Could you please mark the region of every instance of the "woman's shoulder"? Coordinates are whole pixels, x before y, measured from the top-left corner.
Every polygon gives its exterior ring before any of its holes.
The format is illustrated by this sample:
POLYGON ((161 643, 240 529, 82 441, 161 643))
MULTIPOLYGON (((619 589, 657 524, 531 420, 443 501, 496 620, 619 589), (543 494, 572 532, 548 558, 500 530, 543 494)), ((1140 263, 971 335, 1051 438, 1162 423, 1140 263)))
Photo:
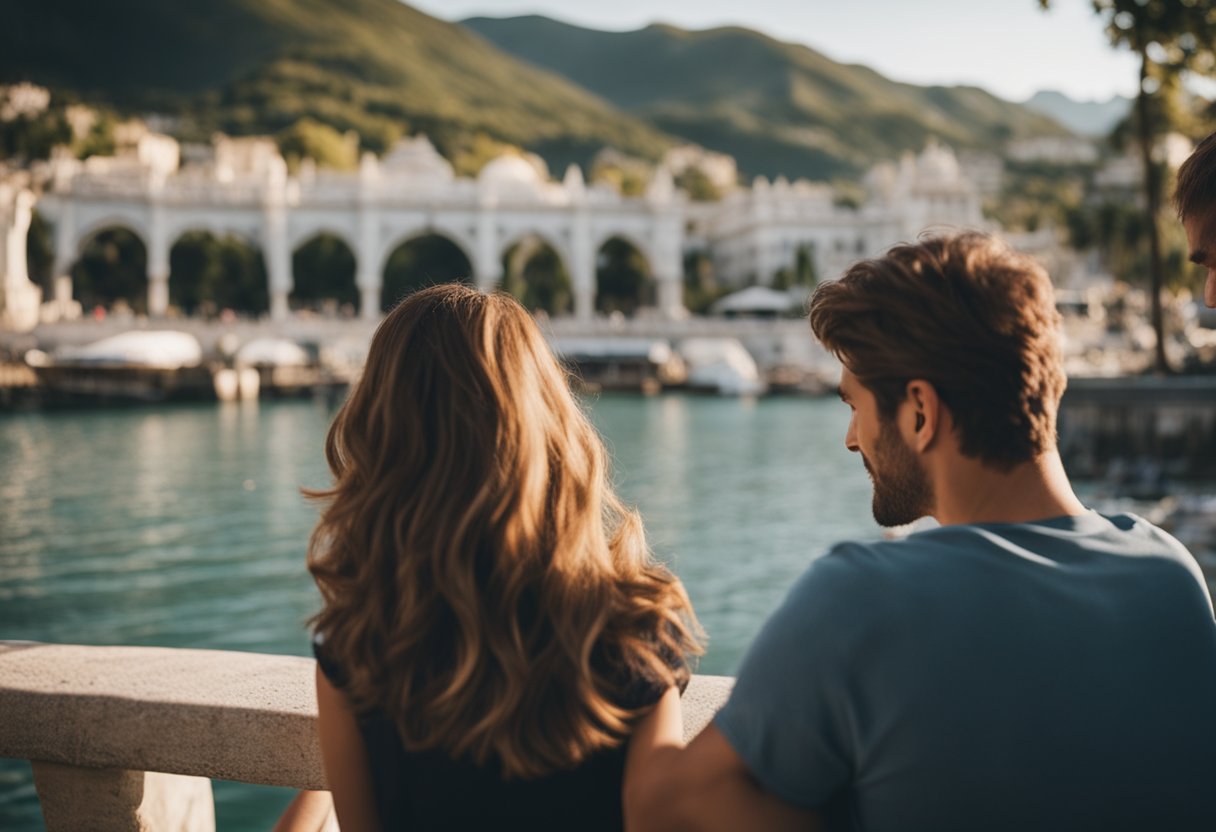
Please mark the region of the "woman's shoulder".
POLYGON ((331 649, 327 645, 324 632, 318 631, 312 635, 311 644, 313 654, 321 671, 332 685, 336 687, 342 687, 347 679, 341 664, 333 654, 331 649))

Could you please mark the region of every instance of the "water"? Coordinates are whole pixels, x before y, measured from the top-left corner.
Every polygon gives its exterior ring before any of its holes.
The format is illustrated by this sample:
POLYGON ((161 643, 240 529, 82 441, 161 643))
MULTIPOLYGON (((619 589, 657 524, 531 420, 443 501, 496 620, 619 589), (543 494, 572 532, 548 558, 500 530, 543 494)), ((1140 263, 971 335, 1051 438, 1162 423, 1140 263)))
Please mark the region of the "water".
MULTIPOLYGON (((328 482, 320 445, 332 413, 310 401, 0 415, 0 638, 88 644, 158 645, 308 655, 305 621, 319 601, 303 563, 306 539, 316 515, 298 489, 328 482)), ((666 395, 654 398, 606 395, 591 401, 593 417, 611 448, 619 491, 642 511, 655 553, 675 566, 711 638, 702 673, 733 673, 747 644, 797 574, 834 540, 879 536, 869 512, 869 484, 859 460, 842 447, 848 410, 835 400, 777 399, 747 401, 666 395)), ((226 830, 268 830, 292 794, 289 790, 216 782, 217 827, 226 830)), ((27 762, 0 761, 0 829, 25 832, 43 828, 27 762)))

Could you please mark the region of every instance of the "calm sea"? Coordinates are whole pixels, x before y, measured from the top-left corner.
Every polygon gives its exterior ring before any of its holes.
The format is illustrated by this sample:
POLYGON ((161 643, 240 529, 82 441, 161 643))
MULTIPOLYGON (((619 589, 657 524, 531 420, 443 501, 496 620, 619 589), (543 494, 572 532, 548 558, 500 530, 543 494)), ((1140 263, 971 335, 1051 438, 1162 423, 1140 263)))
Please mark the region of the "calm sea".
MULTIPOLYGON (((328 482, 320 445, 333 412, 312 402, 263 403, 0 415, 0 638, 72 643, 176 646, 308 655, 305 623, 318 598, 304 567, 304 548, 316 514, 298 490, 328 482)), ((651 398, 606 395, 590 401, 591 412, 612 453, 619 490, 646 520, 653 550, 682 576, 711 641, 701 672, 732 674, 747 644, 798 573, 834 540, 880 536, 869 513, 869 482, 858 459, 842 447, 848 409, 835 400, 769 399, 754 401, 667 395, 651 398)), ((268 830, 291 795, 289 790, 216 782, 217 827, 226 830, 268 830)), ((0 760, 0 829, 22 832, 43 828, 28 763, 0 760)))

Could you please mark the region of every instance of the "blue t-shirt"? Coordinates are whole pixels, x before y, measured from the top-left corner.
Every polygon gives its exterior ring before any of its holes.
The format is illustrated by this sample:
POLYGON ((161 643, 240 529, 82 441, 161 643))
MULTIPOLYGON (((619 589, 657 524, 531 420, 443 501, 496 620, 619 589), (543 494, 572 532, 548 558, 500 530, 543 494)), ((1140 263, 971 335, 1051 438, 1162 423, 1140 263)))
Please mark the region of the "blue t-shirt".
POLYGON ((732 696, 714 722, 764 788, 795 805, 822 809, 828 829, 891 830, 1147 830, 1216 828, 1216 624, 1204 578, 1193 557, 1174 538, 1137 516, 1089 514, 1030 523, 957 525, 921 532, 899 541, 839 544, 807 569, 746 654, 732 696))

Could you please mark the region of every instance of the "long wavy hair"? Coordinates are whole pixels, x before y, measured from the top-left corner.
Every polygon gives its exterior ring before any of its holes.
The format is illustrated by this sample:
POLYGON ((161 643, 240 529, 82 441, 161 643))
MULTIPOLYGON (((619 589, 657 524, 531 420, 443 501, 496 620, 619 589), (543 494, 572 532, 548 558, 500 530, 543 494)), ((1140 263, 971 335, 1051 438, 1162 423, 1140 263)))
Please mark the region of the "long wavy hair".
POLYGON ((639 714, 637 680, 655 687, 688 682, 687 655, 700 653, 701 632, 681 583, 649 554, 638 514, 624 506, 610 487, 605 449, 530 315, 511 298, 449 283, 410 294, 386 317, 373 338, 364 372, 329 430, 325 451, 335 484, 308 495, 325 502, 310 541, 308 564, 324 601, 312 624, 323 637, 323 650, 343 668, 343 691, 360 714, 379 709, 393 721, 407 750, 436 750, 481 764, 497 763, 506 777, 531 778, 574 766, 594 752, 622 744, 639 714))

